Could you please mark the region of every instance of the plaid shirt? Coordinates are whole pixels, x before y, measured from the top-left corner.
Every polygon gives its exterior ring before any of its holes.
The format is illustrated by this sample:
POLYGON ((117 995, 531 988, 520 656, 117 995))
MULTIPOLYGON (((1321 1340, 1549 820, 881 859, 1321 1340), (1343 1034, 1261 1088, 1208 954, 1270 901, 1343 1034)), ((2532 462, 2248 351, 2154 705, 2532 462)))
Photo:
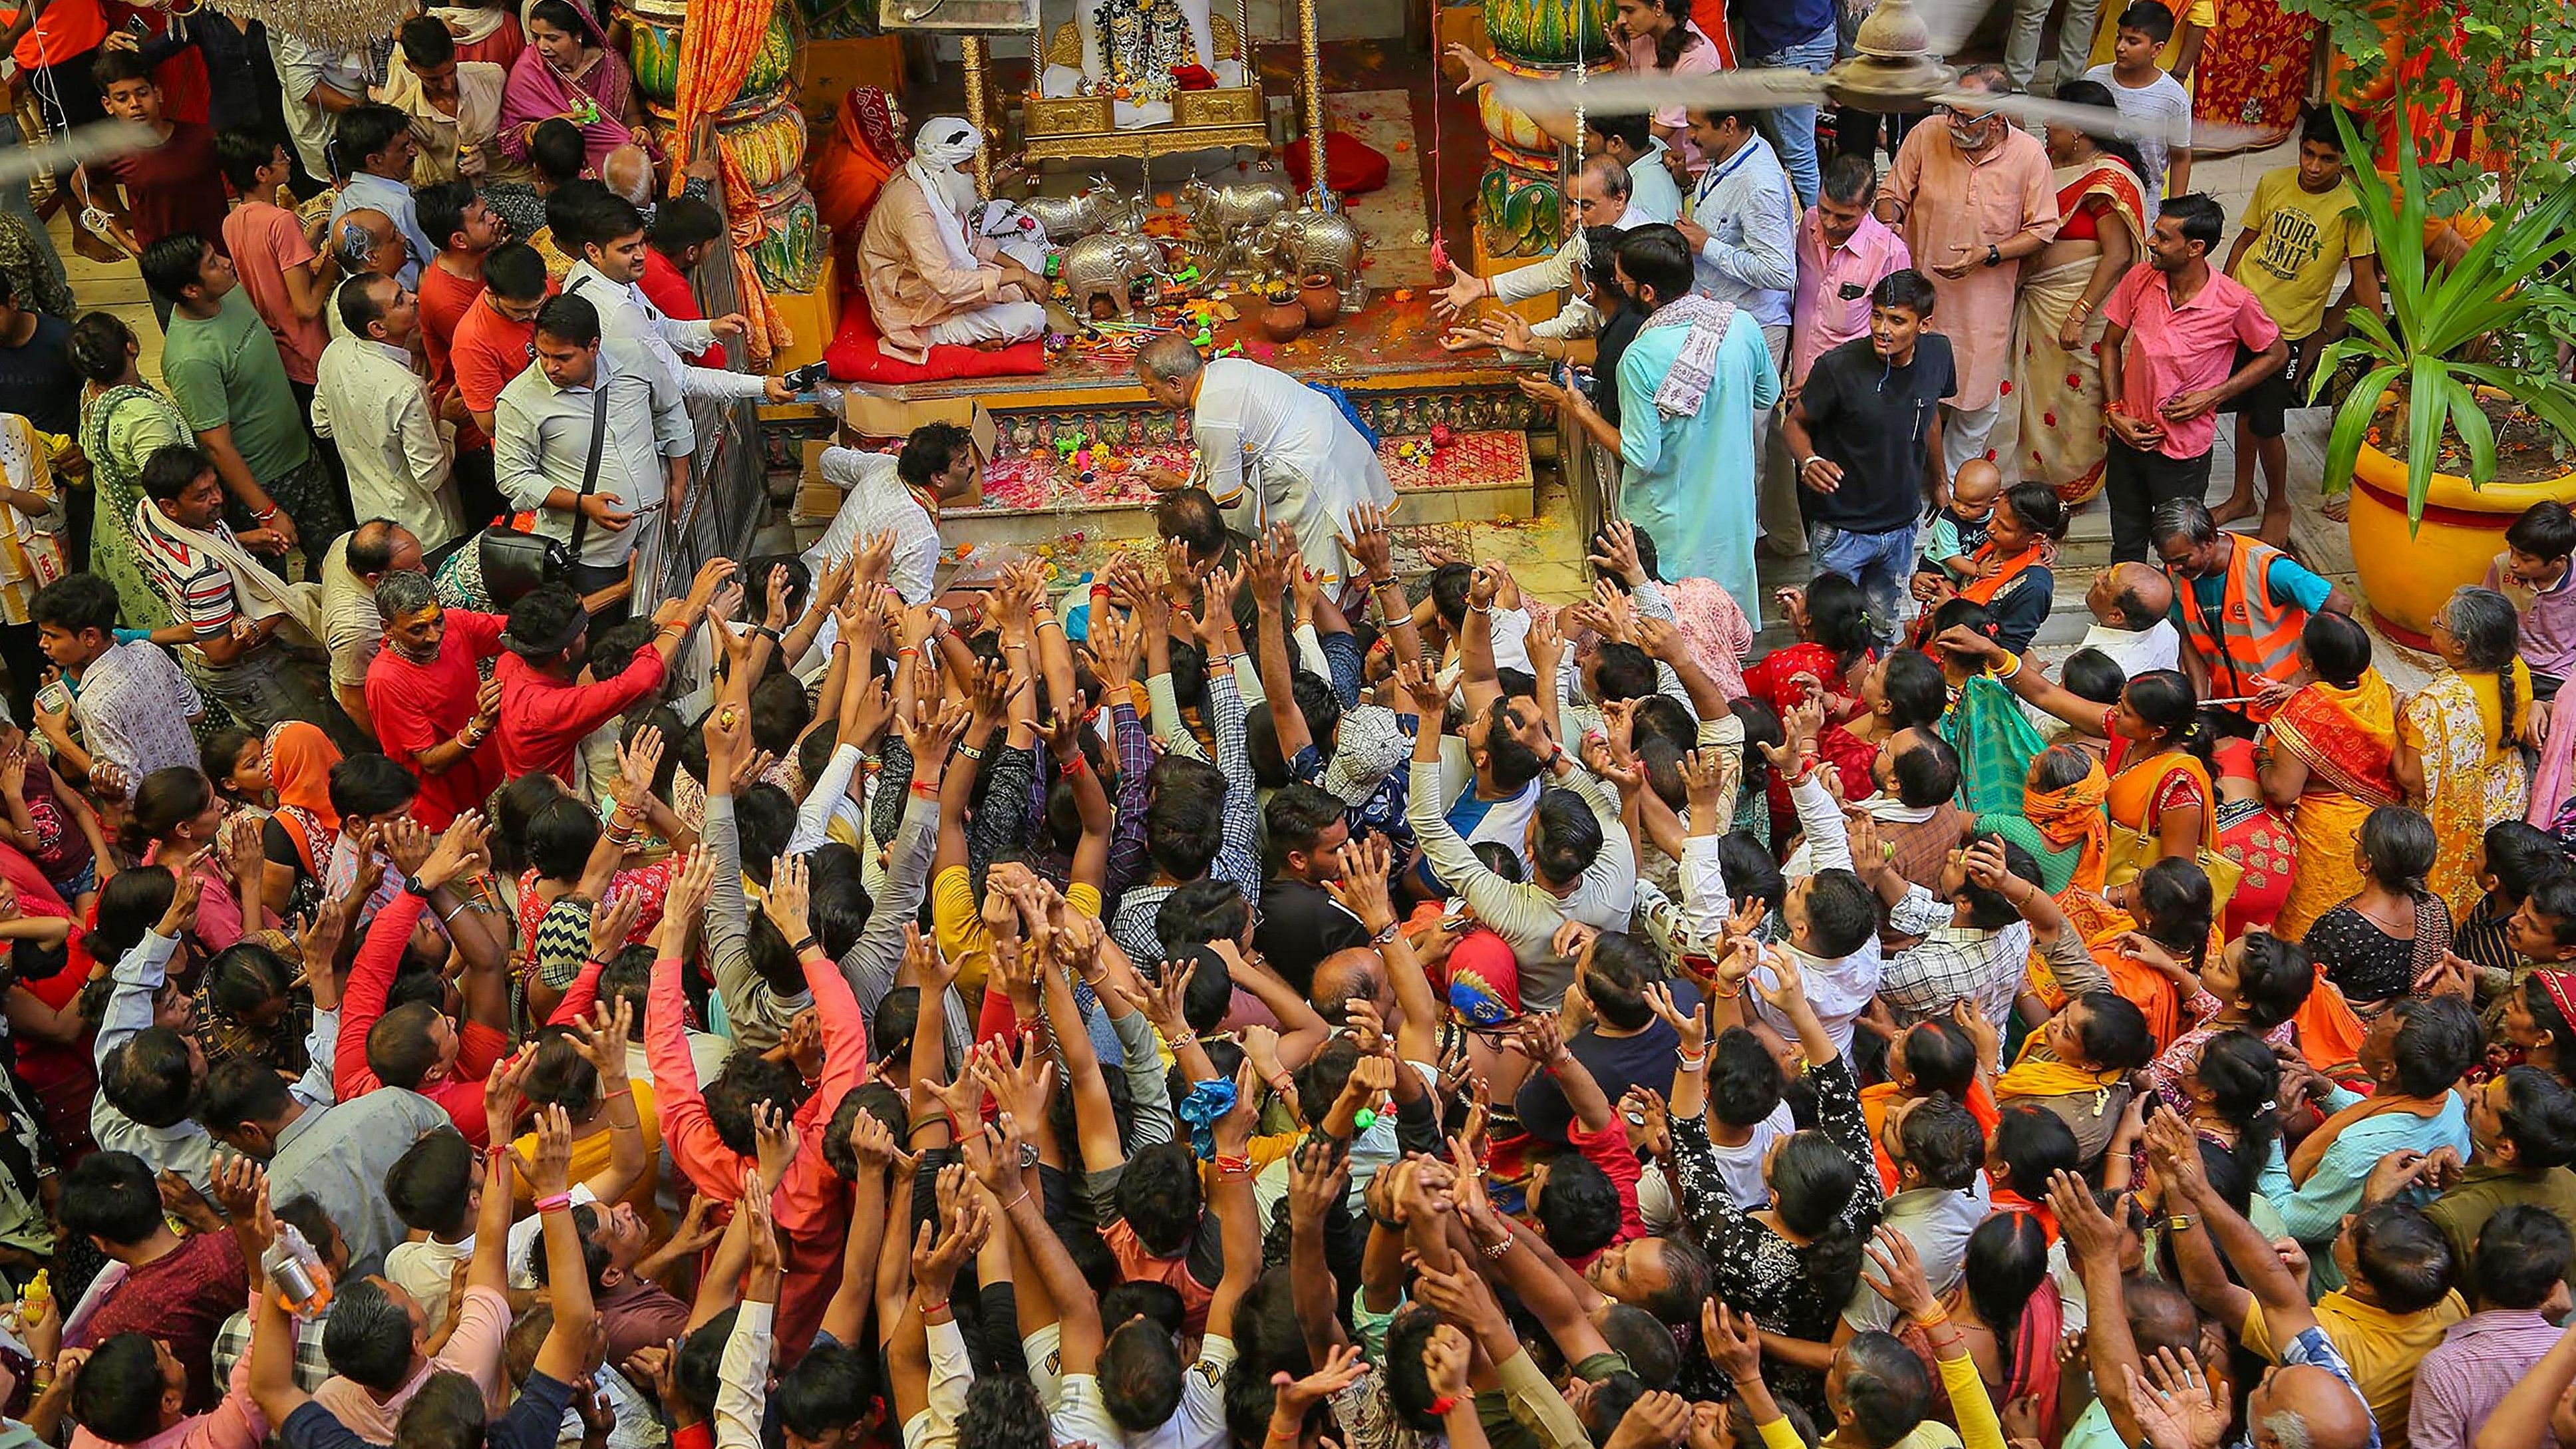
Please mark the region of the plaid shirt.
POLYGON ((1916 945, 1887 955, 1878 994, 1900 1027, 1947 1013, 1952 1004, 1963 999, 1975 1002, 1988 1018, 2000 1025, 2010 1011, 2033 942, 2028 924, 2018 920, 1996 931, 1953 926, 1954 909, 1920 885, 1910 885, 1906 895, 1890 912, 1889 933, 1922 938, 1916 945))
MULTIPOLYGON (((297 1320, 297 1347, 293 1378, 298 1388, 310 1394, 333 1375, 323 1351, 323 1338, 328 1308, 323 1316, 308 1320, 297 1320)), ((216 1380, 228 1382, 233 1366, 247 1350, 251 1333, 247 1312, 237 1312, 221 1325, 211 1351, 216 1380)))

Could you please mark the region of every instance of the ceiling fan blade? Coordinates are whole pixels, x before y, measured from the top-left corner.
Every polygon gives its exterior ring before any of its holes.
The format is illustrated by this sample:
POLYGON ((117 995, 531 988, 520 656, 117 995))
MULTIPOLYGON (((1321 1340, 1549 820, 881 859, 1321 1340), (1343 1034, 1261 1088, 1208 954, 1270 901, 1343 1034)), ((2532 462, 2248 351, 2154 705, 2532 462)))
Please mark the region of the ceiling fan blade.
POLYGON ((2198 147, 2215 151, 2243 147, 2263 137, 2255 128, 2184 117, 2161 121, 2125 115, 2115 109, 2070 103, 2024 95, 2000 95, 1974 91, 1948 90, 1932 97, 1934 103, 1980 112, 1995 111, 2029 125, 2060 124, 2098 136, 2131 140, 2158 139, 2169 147, 2198 147))
POLYGON ((68 131, 48 143, 0 149, 0 186, 34 177, 50 168, 58 174, 72 166, 81 165, 142 149, 156 141, 150 129, 136 122, 113 120, 90 124, 68 131))
POLYGON ((1523 111, 1567 111, 1579 103, 1587 114, 1608 115, 1650 114, 1676 105, 1694 109, 1742 107, 1757 108, 1816 103, 1825 94, 1821 78, 1800 70, 1760 69, 1685 76, 1624 74, 1588 79, 1506 80, 1493 83, 1496 101, 1523 111))

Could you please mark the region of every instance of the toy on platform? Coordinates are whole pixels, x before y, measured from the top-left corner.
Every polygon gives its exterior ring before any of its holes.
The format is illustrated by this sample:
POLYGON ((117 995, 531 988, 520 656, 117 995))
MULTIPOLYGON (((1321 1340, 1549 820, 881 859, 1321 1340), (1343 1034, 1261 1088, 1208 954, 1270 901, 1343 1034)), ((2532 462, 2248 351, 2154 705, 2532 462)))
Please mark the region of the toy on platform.
POLYGON ((1094 177, 1088 189, 1069 197, 1031 195, 1021 203, 1022 209, 1036 220, 1050 242, 1061 245, 1079 237, 1100 232, 1141 232, 1143 209, 1138 199, 1124 194, 1103 177, 1094 177))
POLYGON ((1292 208, 1296 200, 1284 181, 1270 176, 1244 175, 1214 183, 1194 177, 1184 187, 1181 195, 1189 215, 1189 232, 1210 278, 1248 269, 1252 264, 1251 243, 1272 218, 1292 208))
POLYGON ((1254 254, 1268 274, 1296 279, 1319 273, 1328 277, 1341 294, 1342 313, 1357 312, 1366 302, 1366 287, 1361 275, 1363 236, 1355 222, 1344 212, 1303 207, 1271 216, 1253 240, 1254 254))
POLYGON ((1079 237, 1061 250, 1057 277, 1065 290, 1068 304, 1076 319, 1090 319, 1099 300, 1108 299, 1121 319, 1134 316, 1134 285, 1143 278, 1165 276, 1165 264, 1159 244, 1135 231, 1113 231, 1079 237))

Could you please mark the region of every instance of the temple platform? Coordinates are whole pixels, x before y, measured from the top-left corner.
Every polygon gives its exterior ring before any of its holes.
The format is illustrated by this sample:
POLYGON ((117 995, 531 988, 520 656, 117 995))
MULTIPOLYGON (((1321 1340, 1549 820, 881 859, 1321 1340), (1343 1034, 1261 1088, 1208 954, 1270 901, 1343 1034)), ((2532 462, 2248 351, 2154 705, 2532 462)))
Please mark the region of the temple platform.
MULTIPOLYGON (((1149 400, 1133 372, 1134 335, 1113 334, 1054 353, 1044 375, 956 380, 882 388, 849 387, 851 418, 954 417, 981 409, 991 425, 995 444, 979 499, 943 511, 942 528, 958 561, 1002 545, 1043 552, 1068 569, 1089 568, 1124 541, 1153 537, 1153 495, 1140 476, 1145 464, 1187 472, 1192 451, 1178 417, 1149 400)), ((1400 289, 1372 296, 1362 310, 1287 344, 1270 344, 1252 319, 1258 297, 1230 297, 1245 316, 1217 327, 1212 351, 1240 347, 1241 354, 1313 382, 1339 387, 1381 439, 1381 454, 1399 498, 1398 520, 1407 527, 1525 520, 1536 511, 1531 425, 1553 432, 1513 381, 1519 373, 1489 349, 1454 354, 1443 348, 1427 292, 1400 289)), ((800 529, 819 531, 837 494, 809 488, 795 511, 800 529)))

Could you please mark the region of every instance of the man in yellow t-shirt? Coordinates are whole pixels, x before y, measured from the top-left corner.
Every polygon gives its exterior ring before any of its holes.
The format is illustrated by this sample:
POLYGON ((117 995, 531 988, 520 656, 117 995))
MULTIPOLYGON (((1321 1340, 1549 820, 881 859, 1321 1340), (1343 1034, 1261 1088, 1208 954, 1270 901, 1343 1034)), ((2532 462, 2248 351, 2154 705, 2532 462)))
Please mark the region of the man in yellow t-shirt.
POLYGON ((2255 294, 2290 345, 2290 364, 2241 395, 2232 406, 2239 416, 2234 490, 2213 516, 2221 524, 2254 515, 2254 468, 2259 458, 2266 490, 2258 536, 2277 547, 2288 543, 2290 522, 2284 413, 2303 404, 2317 350, 2329 333, 2343 330, 2338 309, 2329 309, 2339 278, 2348 270, 2352 284, 2343 304, 2382 311, 2374 240, 2346 172, 2346 156, 2330 110, 2312 109, 2303 128, 2297 165, 2273 170, 2260 179, 2247 206, 2225 270, 2255 294))

